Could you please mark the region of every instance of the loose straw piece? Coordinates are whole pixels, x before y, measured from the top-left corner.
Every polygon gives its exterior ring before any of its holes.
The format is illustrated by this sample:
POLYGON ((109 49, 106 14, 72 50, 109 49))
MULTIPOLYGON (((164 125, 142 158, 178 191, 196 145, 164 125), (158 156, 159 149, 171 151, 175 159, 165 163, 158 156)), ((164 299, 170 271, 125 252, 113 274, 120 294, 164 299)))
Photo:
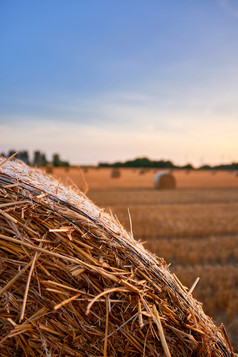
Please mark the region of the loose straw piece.
POLYGON ((21 322, 23 320, 25 311, 27 298, 30 284, 31 278, 35 264, 38 253, 36 252, 32 261, 31 267, 30 270, 28 277, 26 286, 24 295, 22 307, 20 316, 19 321, 21 322))
POLYGON ((24 201, 20 201, 14 202, 16 201, 12 202, 4 203, 0 204, 0 208, 7 207, 15 206, 14 207, 17 205, 28 204, 32 202, 29 200, 22 200, 24 201))
POLYGON ((14 276, 14 278, 9 281, 0 291, 0 297, 1 297, 3 293, 9 289, 17 280, 29 267, 32 263, 31 260, 21 271, 14 276))
POLYGON ((66 256, 62 254, 56 253, 43 248, 38 247, 28 243, 20 241, 17 239, 12 238, 4 235, 0 234, 0 238, 4 239, 5 240, 10 241, 17 244, 25 246, 34 250, 38 251, 54 256, 58 258, 64 259, 76 263, 80 261, 78 258, 73 258, 66 256))
POLYGON ((14 222, 14 223, 18 223, 18 221, 10 215, 2 210, 0 208, 0 214, 2 215, 7 219, 14 222))
POLYGON ((141 308, 141 304, 139 296, 138 297, 138 316, 140 329, 141 328, 144 326, 142 314, 141 308))
MULTIPOLYGON (((120 330, 127 324, 132 320, 138 316, 138 312, 137 312, 132 316, 130 318, 117 328, 115 332, 110 333, 107 337, 108 338, 114 335, 116 331, 117 332, 120 330)), ((104 340, 103 338, 102 343, 104 340)))
POLYGON ((77 294, 72 297, 65 300, 58 304, 59 305, 54 306, 54 310, 56 310, 67 304, 76 299, 82 294, 80 293, 77 294))
POLYGON ((231 353, 231 357, 234 357, 238 355, 236 354, 235 356, 233 348, 231 344, 225 328, 223 322, 221 325, 221 329, 225 339, 226 339, 227 342, 229 346, 231 353))
POLYGON ((154 321, 155 321, 158 328, 159 334, 161 341, 162 346, 165 353, 166 357, 171 357, 171 355, 165 338, 163 328, 160 319, 160 317, 155 305, 153 305, 153 309, 154 317, 153 315, 154 321))
POLYGON ((93 304, 101 297, 106 294, 107 294, 118 291, 123 292, 128 292, 128 289, 122 288, 123 287, 118 287, 116 288, 108 289, 104 291, 98 295, 88 304, 86 312, 86 315, 88 315, 93 304))
POLYGON ((197 277, 195 281, 190 289, 188 293, 188 295, 191 295, 195 288, 200 279, 200 277, 197 277))
POLYGON ((133 233, 133 229, 131 216, 129 208, 127 208, 128 212, 130 227, 130 234, 133 241, 135 242, 134 236, 133 233))
POLYGON ((18 154, 18 152, 16 152, 8 158, 0 164, 0 168, 1 167, 7 162, 13 158, 14 156, 18 154))
POLYGON ((10 188, 16 187, 20 184, 17 183, 12 184, 4 185, 3 187, 7 189, 10 188))
POLYGON ((110 297, 106 296, 106 320, 105 331, 104 348, 104 357, 107 357, 107 348, 108 332, 109 316, 109 298, 110 297))
POLYGON ((84 185, 83 193, 86 195, 88 191, 88 186, 87 181, 80 167, 79 168, 80 174, 82 178, 83 182, 85 186, 84 185))
POLYGON ((69 228, 64 227, 66 228, 61 227, 63 228, 53 229, 49 229, 49 232, 67 232, 71 229, 73 229, 69 227, 69 228))

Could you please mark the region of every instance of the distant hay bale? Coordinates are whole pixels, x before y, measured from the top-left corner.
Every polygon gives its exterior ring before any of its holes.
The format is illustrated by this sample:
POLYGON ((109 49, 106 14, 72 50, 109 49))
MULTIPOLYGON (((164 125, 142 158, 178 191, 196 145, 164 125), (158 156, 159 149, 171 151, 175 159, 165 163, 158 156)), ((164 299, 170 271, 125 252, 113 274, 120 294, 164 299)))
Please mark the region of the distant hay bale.
MULTIPOLYGON (((84 357, 95 356, 147 356, 186 357, 190 356, 211 357, 233 356, 232 349, 224 327, 218 328, 204 312, 201 305, 192 296, 193 287, 189 290, 182 285, 163 260, 152 255, 121 226, 117 219, 97 207, 83 194, 74 192, 40 170, 34 170, 17 161, 4 163, 0 170, 0 259, 1 265, 0 288, 0 355, 6 357, 17 356, 47 357, 66 356, 84 357)), ((0 158, 0 165, 4 162, 0 158)))
POLYGON ((138 171, 139 174, 141 175, 145 173, 145 169, 143 168, 139 168, 138 171))
POLYGON ((119 178, 121 176, 121 172, 120 172, 119 168, 113 168, 111 171, 111 178, 119 178))
POLYGON ((53 164, 52 163, 48 163, 45 168, 47 174, 53 174, 53 164))
POLYGON ((176 182, 174 176, 168 171, 163 171, 165 172, 160 172, 155 175, 154 178, 154 184, 156 189, 162 190, 171 189, 175 189, 176 185, 176 182))

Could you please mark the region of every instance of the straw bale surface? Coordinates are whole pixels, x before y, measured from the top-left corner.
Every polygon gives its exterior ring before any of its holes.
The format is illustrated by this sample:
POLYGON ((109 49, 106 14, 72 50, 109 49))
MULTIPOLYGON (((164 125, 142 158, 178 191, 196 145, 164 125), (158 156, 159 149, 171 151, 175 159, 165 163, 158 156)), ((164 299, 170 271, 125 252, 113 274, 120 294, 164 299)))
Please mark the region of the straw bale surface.
MULTIPOLYGON (((192 291, 188 291, 169 270, 163 259, 155 257, 143 248, 141 244, 135 241, 131 233, 126 232, 117 220, 94 205, 84 194, 65 187, 57 181, 38 170, 29 168, 17 160, 5 163, 0 169, 0 329, 0 356, 51 356, 92 356, 178 356, 234 356, 224 327, 218 328, 203 311, 201 304, 192 297, 192 291)), ((0 165, 4 160, 0 158, 0 165)))

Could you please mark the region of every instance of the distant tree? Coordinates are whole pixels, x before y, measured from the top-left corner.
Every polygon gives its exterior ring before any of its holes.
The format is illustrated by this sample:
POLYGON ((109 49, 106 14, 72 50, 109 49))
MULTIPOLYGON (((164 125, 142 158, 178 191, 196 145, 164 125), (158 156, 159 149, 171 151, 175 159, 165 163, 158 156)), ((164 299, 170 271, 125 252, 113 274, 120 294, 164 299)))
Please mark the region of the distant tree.
MULTIPOLYGON (((18 152, 15 156, 15 158, 20 160, 24 162, 29 165, 30 163, 28 151, 19 151, 18 152)), ((13 155, 17 152, 17 150, 10 150, 8 153, 7 157, 9 157, 13 155)))
POLYGON ((65 161, 61 161, 60 157, 58 153, 54 153, 56 154, 53 154, 53 166, 58 167, 62 166, 64 167, 68 167, 70 166, 69 162, 65 161))
POLYGON ((66 161, 61 161, 60 164, 60 166, 65 167, 70 167, 70 163, 66 161))
POLYGON ((188 170, 193 169, 193 165, 192 164, 188 164, 182 167, 184 169, 190 169, 188 170))
POLYGON ((48 162, 46 158, 46 156, 43 152, 42 154, 39 150, 34 152, 33 164, 39 166, 46 166, 48 162))
POLYGON ((29 156, 28 151, 20 151, 16 156, 16 157, 24 162, 28 165, 30 164, 29 156))
POLYGON ((13 155, 18 151, 16 150, 11 150, 9 151, 7 156, 9 157, 13 155))
POLYGON ((114 164, 103 163, 99 163, 98 167, 122 167, 141 168, 175 168, 176 166, 170 161, 166 161, 162 160, 158 161, 152 161, 149 159, 145 157, 141 158, 137 158, 134 160, 130 160, 123 163, 119 162, 113 163, 114 164))
POLYGON ((235 162, 231 164, 231 168, 237 170, 238 170, 238 161, 236 164, 235 162))
POLYGON ((212 168, 213 167, 207 164, 205 165, 202 166, 198 168, 200 169, 203 170, 211 170, 212 168))
POLYGON ((117 168, 118 167, 122 167, 124 164, 120 162, 117 162, 112 165, 112 166, 117 168))
POLYGON ((60 157, 58 153, 54 153, 56 154, 53 154, 53 166, 57 167, 61 166, 61 162, 60 157))
POLYGON ((110 164, 102 162, 101 164, 99 161, 98 167, 110 167, 110 164))
POLYGON ((234 163, 228 164, 223 164, 214 166, 214 169, 221 170, 237 170, 238 168, 238 163, 232 162, 234 163))
POLYGON ((39 166, 41 165, 41 155, 40 151, 35 151, 34 153, 33 164, 39 166))
POLYGON ((46 158, 46 155, 43 153, 41 156, 42 165, 45 166, 49 163, 48 162, 46 158))

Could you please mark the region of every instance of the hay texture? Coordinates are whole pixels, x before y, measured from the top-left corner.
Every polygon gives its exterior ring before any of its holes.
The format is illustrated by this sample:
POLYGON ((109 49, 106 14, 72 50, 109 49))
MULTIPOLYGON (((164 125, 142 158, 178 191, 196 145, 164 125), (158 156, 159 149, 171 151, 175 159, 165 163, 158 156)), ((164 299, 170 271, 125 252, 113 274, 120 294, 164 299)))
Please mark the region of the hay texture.
POLYGON ((32 169, 17 161, 8 161, 0 169, 0 259, 1 263, 0 288, 0 355, 5 357, 10 356, 41 356, 45 357, 68 356, 84 357, 121 356, 191 356, 234 356, 233 352, 224 328, 217 328, 209 317, 205 315, 201 306, 192 296, 192 288, 189 292, 169 270, 164 260, 153 256, 124 229, 117 220, 97 207, 81 193, 67 188, 49 176, 44 175, 40 170, 32 169))
POLYGON ((175 189, 176 187, 176 183, 175 178, 172 174, 172 173, 168 171, 163 171, 165 172, 160 172, 155 175, 154 178, 154 185, 156 189, 162 190, 171 189, 175 189))
POLYGON ((113 168, 111 171, 111 178, 119 178, 121 176, 121 172, 120 172, 119 168, 113 168))

